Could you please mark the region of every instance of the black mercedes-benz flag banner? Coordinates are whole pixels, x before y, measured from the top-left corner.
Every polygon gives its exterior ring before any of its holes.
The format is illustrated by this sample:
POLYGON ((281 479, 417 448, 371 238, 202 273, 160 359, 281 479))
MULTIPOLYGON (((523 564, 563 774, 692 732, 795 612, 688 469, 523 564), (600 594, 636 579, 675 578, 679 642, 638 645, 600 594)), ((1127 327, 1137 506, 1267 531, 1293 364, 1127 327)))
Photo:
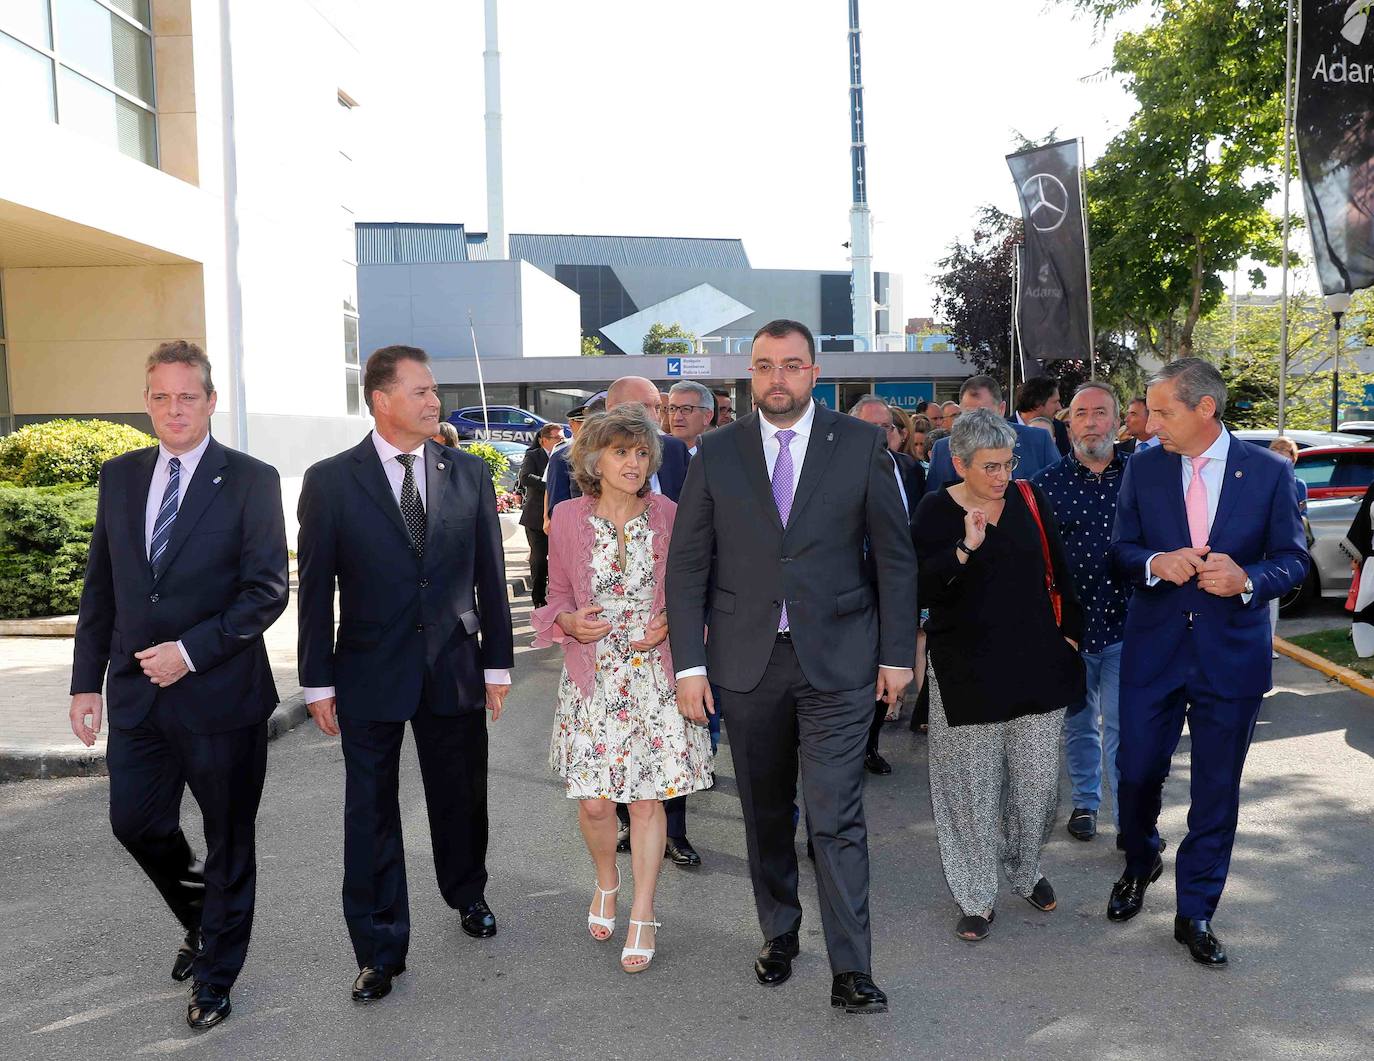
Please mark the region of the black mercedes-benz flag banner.
POLYGON ((1018 303, 1018 326, 1023 362, 1034 375, 1033 360, 1090 359, 1092 352, 1091 312, 1081 185, 1081 144, 1077 140, 1060 142, 1006 156, 1018 190, 1025 230, 1018 303))
POLYGON ((1302 0, 1296 107, 1296 133, 1302 182, 1314 256, 1323 293, 1353 292, 1374 285, 1374 0, 1302 0))

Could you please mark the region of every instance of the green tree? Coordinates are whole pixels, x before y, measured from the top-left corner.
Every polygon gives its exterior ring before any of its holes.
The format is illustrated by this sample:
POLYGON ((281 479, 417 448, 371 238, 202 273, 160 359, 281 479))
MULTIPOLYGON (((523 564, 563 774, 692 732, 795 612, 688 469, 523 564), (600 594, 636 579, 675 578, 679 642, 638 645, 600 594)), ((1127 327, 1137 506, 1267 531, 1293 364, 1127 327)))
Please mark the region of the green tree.
POLYGON ((683 338, 691 340, 695 343, 696 336, 682 327, 679 323, 666 324, 654 323, 644 338, 641 351, 647 356, 664 356, 679 355, 691 352, 685 350, 681 343, 666 344, 662 341, 666 338, 683 338))
POLYGON ((581 356, 588 357, 604 356, 606 352, 602 347, 601 341, 598 336, 589 336, 583 335, 581 341, 581 356))
POLYGON ((1150 4, 1155 20, 1139 32, 1122 33, 1114 47, 1112 71, 1122 77, 1139 105, 1134 117, 1085 174, 1091 231, 1095 317, 1099 327, 1133 334, 1139 346, 1166 360, 1192 353, 1197 324, 1222 302, 1226 277, 1243 257, 1277 265, 1280 252, 1280 222, 1264 206, 1274 193, 1280 159, 1285 22, 1285 0, 1059 0, 1090 14, 1102 25, 1122 11, 1150 4))
POLYGON ((1021 241, 1022 221, 988 204, 978 211, 972 236, 966 243, 957 239, 937 265, 941 272, 933 279, 936 290, 934 309, 937 318, 944 321, 961 360, 971 365, 975 372, 991 375, 1005 385, 1011 356, 1012 270, 1016 245, 1021 241))

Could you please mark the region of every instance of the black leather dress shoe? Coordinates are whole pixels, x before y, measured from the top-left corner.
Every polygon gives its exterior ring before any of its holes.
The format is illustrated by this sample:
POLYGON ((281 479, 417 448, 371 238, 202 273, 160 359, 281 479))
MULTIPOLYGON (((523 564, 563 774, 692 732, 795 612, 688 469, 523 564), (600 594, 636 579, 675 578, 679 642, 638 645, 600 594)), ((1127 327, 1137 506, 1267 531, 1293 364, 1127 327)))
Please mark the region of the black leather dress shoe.
POLYGON ((869 772, 878 775, 887 775, 892 773, 892 768, 888 761, 877 752, 870 752, 865 755, 864 764, 865 769, 869 772))
POLYGON ((363 1002, 375 1001, 383 998, 391 992, 393 979, 406 971, 403 964, 398 966, 369 966, 361 969, 352 987, 352 997, 354 1001, 363 1002))
POLYGON ((1096 812, 1083 808, 1074 808, 1067 822, 1067 831, 1076 839, 1083 841, 1089 841, 1093 839, 1096 833, 1096 812))
POLYGON ((192 996, 187 1013, 187 1025, 195 1030, 200 1031, 214 1027, 228 1017, 231 1011, 231 1006, 228 989, 217 987, 208 983, 198 982, 193 987, 192 996))
POLYGON ((1159 878, 1163 871, 1162 859, 1157 856, 1147 876, 1135 877, 1125 873, 1114 885, 1111 892, 1107 913, 1109 920, 1121 922, 1129 920, 1140 912, 1148 886, 1159 878))
POLYGON ((630 833, 630 829, 628 825, 622 824, 618 831, 617 838, 616 851, 621 853, 630 852, 631 848, 630 833))
POLYGON ((861 972, 847 972, 835 976, 832 984, 831 1003, 832 1007, 842 1007, 846 1013, 859 1014, 883 1013, 887 1011, 888 1005, 887 997, 876 985, 869 974, 861 972))
POLYGON ((199 954, 203 944, 200 932, 196 929, 188 931, 183 942, 179 948, 175 957, 170 976, 176 981, 183 982, 191 976, 195 959, 199 954))
POLYGON ((754 971, 760 984, 770 986, 783 983, 790 978, 792 971, 792 962, 799 953, 799 938, 796 932, 786 933, 767 941, 761 950, 754 964, 754 971))
POLYGON ((669 859, 677 866, 685 868, 696 868, 701 866, 702 859, 685 836, 679 838, 670 837, 666 838, 665 857, 669 859))
POLYGON ((461 913, 461 926, 464 932, 474 938, 488 938, 494 936, 497 931, 496 919, 484 899, 479 899, 464 909, 461 913))
POLYGON ((1186 944, 1194 961, 1209 967, 1218 967, 1226 965, 1228 960, 1223 944, 1212 931, 1208 919, 1192 919, 1176 916, 1174 926, 1174 938, 1179 942, 1186 944))

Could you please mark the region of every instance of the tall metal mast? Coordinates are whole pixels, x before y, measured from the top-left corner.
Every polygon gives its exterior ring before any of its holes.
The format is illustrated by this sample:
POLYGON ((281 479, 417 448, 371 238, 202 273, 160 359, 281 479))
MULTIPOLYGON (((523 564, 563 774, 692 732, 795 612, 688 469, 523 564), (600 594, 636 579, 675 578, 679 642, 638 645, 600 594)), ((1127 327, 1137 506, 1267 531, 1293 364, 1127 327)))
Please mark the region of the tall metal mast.
POLYGON ((500 58, 498 46, 497 13, 497 0, 485 0, 485 26, 486 46, 483 54, 485 70, 487 199, 488 203, 488 241, 490 257, 504 260, 507 256, 507 246, 504 215, 500 87, 500 58))
POLYGON ((858 0, 849 0, 849 36, 852 199, 850 214, 850 244, 852 275, 852 333, 863 340, 868 350, 875 349, 875 310, 871 247, 872 222, 868 204, 866 155, 858 0))

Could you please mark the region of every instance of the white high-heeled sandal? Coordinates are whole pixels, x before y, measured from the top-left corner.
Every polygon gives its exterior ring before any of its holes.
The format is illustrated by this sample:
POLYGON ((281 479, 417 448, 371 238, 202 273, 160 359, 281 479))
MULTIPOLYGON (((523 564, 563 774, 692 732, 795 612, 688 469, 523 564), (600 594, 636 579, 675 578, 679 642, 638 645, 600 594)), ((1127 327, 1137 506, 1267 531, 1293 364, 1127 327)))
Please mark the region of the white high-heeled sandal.
MULTIPOLYGON (((614 932, 617 919, 594 915, 588 913, 588 930, 594 939, 600 942, 610 938, 614 932), (607 930, 607 936, 598 938, 592 930, 596 926, 607 930)), ((598 911, 604 911, 604 897, 617 895, 620 885, 619 873, 617 873, 617 884, 615 888, 610 890, 601 889, 598 882, 595 887, 597 894, 597 905, 598 911)))
MULTIPOLYGON (((628 945, 622 949, 621 962, 623 970, 628 973, 635 973, 640 972, 648 968, 652 961, 655 953, 655 948, 632 947, 628 945), (645 959, 643 963, 632 965, 626 965, 625 960, 632 957, 641 957, 645 959)), ((631 918, 630 923, 634 927, 635 937, 635 942, 639 944, 642 927, 661 927, 661 923, 654 921, 641 921, 631 918)))

